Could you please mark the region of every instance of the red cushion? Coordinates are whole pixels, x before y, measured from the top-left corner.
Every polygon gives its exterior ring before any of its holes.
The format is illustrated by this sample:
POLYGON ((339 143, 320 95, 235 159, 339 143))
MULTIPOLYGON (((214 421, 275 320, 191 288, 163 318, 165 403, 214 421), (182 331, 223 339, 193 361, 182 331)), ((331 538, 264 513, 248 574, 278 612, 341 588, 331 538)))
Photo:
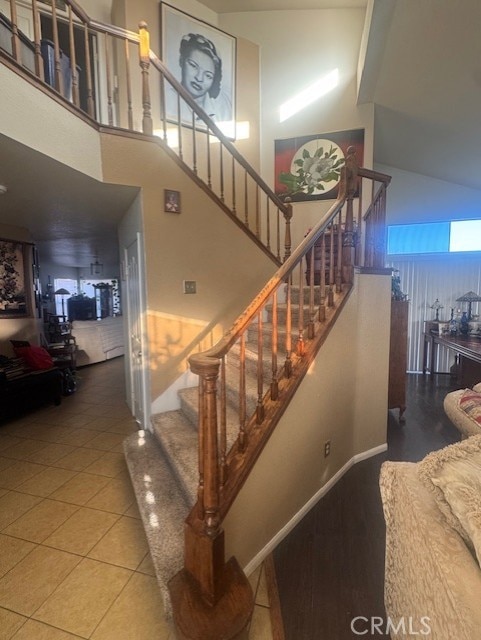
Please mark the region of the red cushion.
POLYGON ((14 349, 16 355, 24 359, 24 360, 29 367, 34 370, 40 370, 49 369, 54 366, 53 360, 49 353, 42 347, 33 345, 26 347, 18 347, 14 349))

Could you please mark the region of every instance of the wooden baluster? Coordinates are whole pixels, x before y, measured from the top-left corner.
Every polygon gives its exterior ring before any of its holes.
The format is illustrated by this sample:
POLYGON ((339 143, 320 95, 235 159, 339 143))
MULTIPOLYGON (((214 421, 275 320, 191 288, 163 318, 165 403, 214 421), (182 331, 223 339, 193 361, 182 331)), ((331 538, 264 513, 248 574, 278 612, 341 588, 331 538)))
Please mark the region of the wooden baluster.
POLYGON ((277 207, 276 212, 276 237, 277 251, 276 256, 279 261, 281 260, 280 252, 281 248, 281 244, 280 223, 280 212, 279 207, 277 207))
POLYGON ((195 112, 192 112, 192 138, 193 160, 193 170, 196 176, 198 174, 197 159, 197 146, 196 123, 195 112))
POLYGON ((342 283, 343 279, 342 276, 343 254, 343 238, 342 213, 342 209, 338 215, 337 220, 338 218, 337 226, 338 230, 337 239, 337 245, 336 268, 336 277, 335 282, 336 292, 339 293, 342 291, 342 283))
POLYGON ((114 123, 113 110, 112 82, 112 77, 110 57, 110 35, 107 33, 105 33, 105 39, 104 43, 105 47, 106 77, 107 99, 108 124, 112 127, 114 123))
POLYGON ((276 401, 278 398, 279 393, 278 376, 278 318, 277 295, 277 291, 274 291, 272 299, 272 376, 270 390, 270 394, 271 400, 276 401))
POLYGON ((16 0, 10 0, 10 12, 12 27, 11 42, 12 40, 12 57, 16 60, 18 64, 22 64, 21 46, 18 29, 18 22, 17 15, 16 0))
POLYGON ((166 88, 165 90, 166 85, 166 81, 162 72, 160 72, 160 104, 162 125, 163 137, 164 142, 167 144, 168 140, 167 139, 167 130, 166 109, 166 103, 165 96, 166 88))
POLYGON ((151 113, 151 104, 149 82, 150 50, 150 39, 146 21, 139 22, 139 48, 140 64, 142 75, 142 101, 143 109, 142 132, 148 135, 153 135, 153 123, 151 113))
POLYGON ((232 154, 232 213, 236 216, 237 216, 236 205, 236 184, 235 171, 236 167, 235 160, 234 156, 232 154))
POLYGON ((177 94, 177 137, 178 155, 181 160, 183 159, 183 140, 181 116, 181 99, 180 94, 177 94))
POLYGON ((323 232, 320 237, 321 245, 321 254, 320 258, 321 262, 320 267, 320 295, 319 318, 319 322, 324 322, 326 318, 326 243, 327 237, 325 233, 323 232))
POLYGON ((291 248, 292 244, 291 235, 291 221, 293 213, 292 204, 290 203, 290 199, 286 198, 287 206, 285 213, 284 211, 285 227, 285 237, 284 246, 285 250, 284 257, 284 262, 291 254, 291 248))
POLYGON ((87 110, 88 114, 91 118, 95 118, 95 108, 93 94, 93 86, 91 68, 91 64, 90 47, 88 26, 85 22, 84 27, 84 40, 86 60, 86 70, 87 92, 87 110))
POLYGON ((332 222, 329 226, 330 240, 329 266, 329 285, 333 285, 335 281, 334 264, 334 249, 335 245, 334 238, 335 228, 332 222))
POLYGON ((271 250, 270 243, 271 232, 270 227, 270 199, 268 195, 266 197, 266 224, 267 228, 266 239, 266 246, 269 251, 271 250))
MULTIPOLYGON (((126 77, 127 101, 127 107, 128 127, 131 131, 134 127, 133 122, 132 95, 131 82, 130 61, 130 57, 129 42, 126 38, 124 41, 125 51, 126 77)), ((164 85, 161 83, 161 87, 164 85)))
POLYGON ((40 16, 37 3, 37 0, 32 0, 33 19, 34 37, 35 65, 35 72, 37 77, 44 81, 44 71, 43 60, 41 52, 40 34, 41 34, 40 20, 40 16))
POLYGON ((299 356, 303 356, 305 352, 304 335, 304 282, 303 275, 302 260, 299 264, 299 295, 298 328, 298 336, 296 348, 297 354, 299 356))
POLYGON ((227 441, 226 427, 227 419, 226 412, 227 414, 226 387, 226 370, 225 355, 221 362, 221 404, 220 408, 221 412, 220 421, 220 426, 219 445, 220 449, 219 454, 220 478, 219 481, 221 490, 225 484, 226 478, 226 463, 227 441))
POLYGON ((72 94, 71 98, 73 103, 76 107, 80 107, 79 92, 79 80, 77 68, 76 57, 75 35, 74 31, 73 14, 70 4, 68 7, 69 29, 70 53, 71 84, 71 88, 72 94))
POLYGON ((220 194, 220 198, 223 203, 224 201, 224 176, 223 157, 223 146, 224 146, 222 142, 220 142, 220 194))
POLYGON ((240 344, 240 367, 239 371, 240 375, 239 384, 239 422, 240 426, 239 437, 239 446, 241 451, 244 451, 247 443, 246 430, 246 371, 245 369, 246 365, 245 348, 246 336, 245 332, 241 335, 240 344))
POLYGON ((309 312, 308 333, 308 337, 311 341, 313 339, 315 334, 314 313, 314 296, 315 274, 315 244, 311 249, 309 253, 309 271, 310 275, 309 284, 309 312))
POLYGON ((258 343, 257 366, 257 390, 258 392, 256 412, 256 420, 257 424, 261 424, 264 419, 263 392, 263 328, 262 309, 258 315, 258 325, 257 329, 258 333, 258 343))
POLYGON ((259 187, 256 183, 255 191, 256 197, 255 195, 256 226, 256 237, 260 239, 261 231, 260 207, 259 194, 259 187))
POLYGON ((64 94, 63 79, 61 71, 60 52, 58 30, 57 16, 56 9, 56 4, 53 0, 52 5, 52 27, 53 31, 54 51, 54 85, 56 90, 63 95, 64 94))
POLYGON ((248 204, 248 180, 247 171, 245 171, 244 174, 244 223, 247 228, 249 228, 248 204))
POLYGON ((210 135, 210 131, 208 127, 207 129, 206 141, 207 145, 207 170, 208 186, 211 190, 212 186, 211 165, 211 154, 210 135))
POLYGON ((292 373, 292 322, 291 313, 292 309, 291 300, 291 276, 289 277, 286 284, 286 360, 284 366, 284 371, 287 378, 291 377, 292 373))

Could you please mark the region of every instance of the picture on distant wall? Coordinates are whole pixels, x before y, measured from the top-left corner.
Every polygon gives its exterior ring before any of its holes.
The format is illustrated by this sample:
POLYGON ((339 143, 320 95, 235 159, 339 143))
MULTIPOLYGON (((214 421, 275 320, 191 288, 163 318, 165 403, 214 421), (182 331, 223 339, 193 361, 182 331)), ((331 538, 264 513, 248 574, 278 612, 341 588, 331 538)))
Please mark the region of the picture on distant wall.
POLYGON ((180 213, 181 210, 180 205, 180 192, 175 190, 164 189, 164 212, 180 213))
POLYGON ((364 129, 337 132, 304 136, 275 141, 275 193, 282 199, 290 197, 291 201, 296 202, 331 199, 337 198, 341 169, 344 164, 348 148, 354 145, 358 164, 362 166, 363 162, 364 140, 364 129))
POLYGON ((25 317, 29 315, 28 302, 26 292, 26 246, 24 243, 8 240, 0 240, 0 318, 25 317))
MULTIPOLYGON (((194 100, 216 124, 231 123, 220 128, 234 130, 235 114, 235 79, 236 57, 236 39, 228 34, 165 3, 161 3, 161 48, 164 64, 194 100)), ((166 80, 164 87, 166 119, 172 122, 178 122, 178 94, 166 80)), ((191 126, 193 111, 185 101, 181 99, 181 122, 191 126)), ((195 116, 195 127, 200 129, 205 128, 203 121, 195 116)))

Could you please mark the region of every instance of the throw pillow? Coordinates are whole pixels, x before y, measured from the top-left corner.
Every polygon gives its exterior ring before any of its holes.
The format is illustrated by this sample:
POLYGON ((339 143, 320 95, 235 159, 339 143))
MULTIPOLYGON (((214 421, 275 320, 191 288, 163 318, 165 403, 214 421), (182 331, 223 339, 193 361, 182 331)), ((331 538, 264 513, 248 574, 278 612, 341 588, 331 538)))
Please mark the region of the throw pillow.
POLYGON ((27 365, 33 370, 43 370, 52 368, 54 365, 53 360, 49 353, 42 347, 32 345, 30 346, 18 347, 14 349, 16 356, 23 358, 27 365))
POLYGON ((477 477, 481 475, 481 435, 476 435, 429 454, 417 465, 418 475, 420 479, 433 496, 440 510, 451 527, 458 532, 471 547, 472 543, 470 531, 471 526, 458 517, 459 509, 453 503, 453 508, 443 489, 450 480, 458 481, 474 488, 474 490, 481 491, 481 480, 477 477), (462 469, 458 470, 452 464, 468 461, 467 465, 462 464, 462 469), (470 483, 466 483, 466 477, 471 477, 470 483), (473 478, 479 483, 478 489, 475 482, 473 478), (471 469, 470 473, 466 473, 466 469, 471 469))
POLYGON ((474 421, 477 426, 481 427, 481 393, 468 389, 466 389, 462 395, 459 400, 459 407, 468 417, 474 421))

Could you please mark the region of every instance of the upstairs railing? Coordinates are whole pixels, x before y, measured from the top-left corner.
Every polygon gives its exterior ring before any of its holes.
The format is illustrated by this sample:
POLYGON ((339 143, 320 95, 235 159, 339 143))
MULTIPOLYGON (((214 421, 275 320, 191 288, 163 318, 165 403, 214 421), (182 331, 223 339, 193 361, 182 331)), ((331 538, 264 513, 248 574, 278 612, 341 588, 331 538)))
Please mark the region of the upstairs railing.
MULTIPOLYGON (((28 5, 18 0, 9 0, 10 16, 0 15, 0 28, 11 36, 0 40, 7 43, 3 50, 20 66, 47 85, 52 93, 98 124, 157 136, 158 140, 183 168, 188 170, 200 186, 279 264, 291 251, 290 224, 292 213, 292 205, 282 202, 239 152, 217 123, 210 119, 150 48, 146 23, 139 23, 139 34, 91 19, 74 0, 54 1, 48 4, 34 0, 28 5), (155 90, 157 112, 153 114, 151 85, 155 90), (19 29, 19 18, 28 28, 26 34, 19 29)), ((228 124, 234 136, 236 123, 232 122, 228 124)))
MULTIPOLYGON (((209 350, 189 357, 191 370, 199 376, 199 479, 196 503, 186 522, 185 567, 173 582, 172 594, 175 601, 194 587, 213 610, 219 602, 225 603, 225 567, 223 563, 224 543, 223 520, 344 303, 353 286, 355 265, 374 269, 381 258, 381 246, 374 253, 368 246, 363 254, 361 247, 366 227, 381 224, 389 176, 358 167, 354 154, 354 148, 350 148, 342 171, 338 197, 328 211, 279 269, 219 343, 209 350), (381 189, 372 189, 372 200, 364 216, 360 204, 355 214, 353 201, 357 194, 360 203, 362 177, 381 184, 381 189)), ((175 621, 184 633, 187 624, 185 610, 182 618, 175 621)))

